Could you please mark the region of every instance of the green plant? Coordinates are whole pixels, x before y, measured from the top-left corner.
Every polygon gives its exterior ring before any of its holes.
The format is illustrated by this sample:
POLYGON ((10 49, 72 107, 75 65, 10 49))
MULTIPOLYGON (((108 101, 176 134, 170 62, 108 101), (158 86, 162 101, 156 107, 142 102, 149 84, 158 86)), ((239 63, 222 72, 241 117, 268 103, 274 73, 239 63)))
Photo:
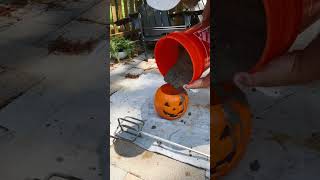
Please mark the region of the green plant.
POLYGON ((111 56, 117 59, 119 63, 119 61, 120 61, 118 57, 118 52, 126 52, 130 58, 134 48, 134 42, 124 38, 125 37, 112 37, 110 41, 110 50, 111 56))

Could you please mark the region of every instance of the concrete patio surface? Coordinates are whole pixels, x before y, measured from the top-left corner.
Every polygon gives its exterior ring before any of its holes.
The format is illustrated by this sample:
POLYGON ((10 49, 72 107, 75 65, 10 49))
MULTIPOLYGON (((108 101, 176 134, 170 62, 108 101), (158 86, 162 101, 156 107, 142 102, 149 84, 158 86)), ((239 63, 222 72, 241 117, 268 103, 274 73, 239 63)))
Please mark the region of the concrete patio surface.
MULTIPOLYGON (((119 140, 116 144, 118 144, 116 150, 114 145, 110 149, 110 161, 111 167, 115 168, 119 168, 130 174, 134 176, 138 179, 151 180, 166 180, 170 179, 175 180, 200 180, 205 179, 205 171, 195 167, 191 166, 152 152, 146 151, 135 145, 131 143, 119 140)), ((111 178, 117 172, 111 172, 111 178)), ((126 178, 123 179, 127 180, 126 178)))
POLYGON ((108 87, 107 80, 106 65, 107 57, 105 49, 108 48, 106 38, 107 33, 106 26, 107 18, 103 7, 107 7, 107 2, 99 0, 77 1, 55 1, 64 4, 66 8, 50 9, 46 10, 45 5, 30 4, 20 9, 24 13, 14 14, 20 19, 6 26, 5 21, 0 22, 1 29, 0 36, 0 64, 1 68, 0 77, 0 101, 1 106, 0 115, 0 179, 7 180, 65 179, 76 178, 85 180, 94 179, 108 179, 109 175, 105 173, 108 166, 106 143, 107 136, 106 132, 108 115, 106 109, 108 107, 106 91, 108 87), (62 36, 71 41, 84 40, 96 37, 97 41, 92 51, 71 55, 61 52, 48 53, 48 45, 57 36, 62 36), (85 22, 77 20, 91 18, 105 23, 91 21, 85 22))
MULTIPOLYGON (((248 146, 245 156, 237 168, 220 180, 280 180, 317 179, 320 175, 318 166, 320 163, 320 140, 319 136, 320 128, 320 107, 318 103, 320 98, 320 82, 314 82, 314 83, 298 86, 267 88, 257 88, 257 91, 248 91, 246 92, 253 115, 253 128, 251 140, 248 146)), ((320 32, 320 19, 301 34, 299 36, 291 49, 301 49, 307 46, 320 32)))
MULTIPOLYGON (((105 49, 109 49, 108 44, 104 37, 107 33, 104 22, 109 20, 106 15, 105 8, 110 1, 92 0, 60 2, 68 4, 67 8, 58 8, 49 9, 44 5, 31 4, 20 9, 10 18, 1 17, 0 26, 0 144, 0 180, 12 180, 67 179, 76 178, 84 180, 96 180, 100 179, 123 180, 139 179, 148 180, 166 179, 171 180, 183 180, 187 179, 198 180, 205 179, 205 171, 158 154, 149 152, 126 142, 118 142, 120 148, 106 147, 109 140, 107 129, 108 124, 107 103, 108 95, 106 89, 110 88, 110 95, 122 88, 119 82, 124 79, 128 71, 134 68, 143 69, 142 73, 153 73, 157 71, 152 63, 145 62, 139 57, 132 61, 111 67, 110 78, 110 85, 107 80, 109 64, 105 49), (54 53, 48 54, 48 44, 60 36, 72 40, 97 39, 97 43, 94 49, 88 53, 82 53, 75 55, 70 55, 63 53, 54 53), (107 163, 107 148, 110 150, 110 164, 107 163), (110 178, 104 171, 110 166, 111 174, 110 178), (12 86, 17 87, 11 92, 12 86)), ((284 180, 317 179, 320 175, 319 169, 320 159, 320 120, 319 108, 320 89, 318 85, 285 88, 282 95, 277 97, 270 97, 258 92, 253 92, 248 94, 254 117, 254 128, 251 142, 245 157, 238 167, 222 180, 284 180)), ((307 30, 304 37, 297 41, 298 47, 302 47, 314 36, 320 28, 320 23, 311 29, 307 30)))
MULTIPOLYGON (((115 147, 113 144, 110 148, 110 167, 115 170, 111 172, 111 177, 116 177, 118 173, 120 177, 115 180, 127 180, 127 174, 134 178, 146 180, 165 180, 169 179, 176 180, 183 180, 187 179, 198 180, 204 180, 206 174, 205 170, 191 166, 159 154, 145 150, 130 142, 115 140, 115 147)), ((128 61, 118 64, 113 64, 110 68, 110 95, 125 87, 121 86, 121 82, 128 78, 128 74, 138 76, 150 73, 159 73, 154 59, 148 59, 148 61, 143 61, 144 54, 128 61)))
MULTIPOLYGON (((107 69, 109 65, 109 60, 105 50, 110 48, 105 38, 107 34, 106 27, 108 19, 105 10, 109 1, 94 0, 68 1, 61 0, 57 3, 68 4, 63 8, 46 9, 46 5, 40 4, 29 4, 14 12, 12 17, 1 17, 0 30, 0 102, 1 106, 0 115, 0 179, 10 180, 67 179, 77 178, 85 180, 108 179, 149 179, 142 171, 125 168, 120 164, 110 166, 112 173, 110 177, 105 172, 109 168, 106 145, 109 140, 107 133, 108 119, 107 103, 108 96, 107 91, 109 87, 107 69), (48 48, 50 43, 60 36, 72 41, 96 39, 97 43, 92 51, 71 55, 61 52, 48 53, 48 48)), ((199 171, 194 175, 204 173, 195 168, 159 155, 154 155, 157 159, 148 162, 160 161, 165 165, 171 165, 166 168, 187 170, 187 176, 193 177, 192 171, 199 171)), ((112 78, 111 89, 116 89, 116 80, 112 78)), ((139 59, 136 63, 137 67, 143 68, 143 63, 139 59)), ((110 159, 120 156, 113 152, 110 159)), ((181 178, 186 176, 185 171, 181 171, 181 178)), ((143 166, 131 165, 141 170, 143 166)), ((116 73, 121 75, 125 70, 116 73)))

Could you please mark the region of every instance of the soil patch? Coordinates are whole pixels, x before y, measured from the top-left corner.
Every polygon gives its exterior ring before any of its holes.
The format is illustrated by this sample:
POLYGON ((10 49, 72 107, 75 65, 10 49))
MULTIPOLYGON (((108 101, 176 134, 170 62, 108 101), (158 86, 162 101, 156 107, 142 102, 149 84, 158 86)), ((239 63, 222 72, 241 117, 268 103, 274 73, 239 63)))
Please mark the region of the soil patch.
POLYGON ((178 88, 179 88, 191 81, 193 74, 193 67, 192 62, 189 55, 185 49, 181 47, 180 46, 180 50, 178 59, 176 63, 168 72, 165 76, 164 79, 167 83, 171 84, 173 87, 178 88))
POLYGON ((84 53, 88 53, 92 52, 98 42, 98 40, 96 39, 91 39, 84 41, 79 40, 75 41, 70 40, 65 38, 61 36, 60 36, 55 40, 50 42, 48 48, 49 54, 52 53, 62 53, 72 55, 76 55, 84 53))
POLYGON ((12 12, 16 11, 16 8, 15 8, 8 6, 1 6, 0 4, 0 18, 1 16, 4 17, 11 17, 12 16, 12 12))
POLYGON ((129 70, 128 70, 127 74, 124 76, 127 78, 134 79, 139 78, 142 73, 144 72, 143 69, 137 68, 133 68, 129 70))
POLYGON ((134 79, 140 78, 138 77, 141 75, 132 74, 126 74, 125 78, 134 79))

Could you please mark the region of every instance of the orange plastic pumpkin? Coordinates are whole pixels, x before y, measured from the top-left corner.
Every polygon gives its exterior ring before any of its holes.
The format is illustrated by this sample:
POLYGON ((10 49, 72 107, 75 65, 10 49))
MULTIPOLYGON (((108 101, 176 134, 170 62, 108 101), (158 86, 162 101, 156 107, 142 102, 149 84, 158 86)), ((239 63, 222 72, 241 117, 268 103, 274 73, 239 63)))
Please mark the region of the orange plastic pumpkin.
MULTIPOLYGON (((250 140, 251 128, 251 113, 248 105, 236 99, 229 99, 223 101, 218 104, 212 105, 210 111, 211 115, 211 124, 210 128, 211 134, 211 179, 215 179, 228 173, 232 168, 236 166, 243 156, 245 152, 246 147, 250 140)), ((213 96, 217 96, 214 93, 213 96)))
POLYGON ((179 118, 184 115, 184 114, 187 110, 188 106, 188 96, 187 92, 183 89, 177 89, 172 86, 169 84, 164 84, 156 91, 154 99, 154 106, 156 111, 159 115, 161 117, 168 120, 173 120, 179 118))

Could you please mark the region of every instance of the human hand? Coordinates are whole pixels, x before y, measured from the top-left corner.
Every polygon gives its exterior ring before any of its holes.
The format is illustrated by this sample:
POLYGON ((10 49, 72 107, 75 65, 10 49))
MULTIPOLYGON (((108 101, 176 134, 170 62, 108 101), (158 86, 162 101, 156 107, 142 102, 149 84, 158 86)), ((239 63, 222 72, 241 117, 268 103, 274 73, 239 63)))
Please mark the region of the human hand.
POLYGON ((246 72, 240 72, 236 74, 235 75, 233 79, 234 84, 238 86, 240 89, 244 90, 255 86, 256 82, 255 84, 254 76, 246 72))
POLYGON ((184 87, 187 89, 194 89, 209 88, 210 86, 210 75, 209 73, 206 77, 202 78, 199 79, 195 81, 190 84, 185 85, 184 87))
MULTIPOLYGON (((281 56, 277 57, 267 64, 260 70, 254 73, 240 72, 235 74, 233 80, 238 87, 243 90, 247 90, 253 87, 267 87, 284 86, 291 85, 304 82, 307 78, 302 75, 307 73, 302 73, 301 69, 301 65, 299 56, 298 56, 300 52, 293 52, 291 53, 287 53, 281 56)), ((310 69, 313 66, 319 67, 314 64, 312 66, 305 69, 310 69)), ((305 60, 304 63, 308 61, 305 60)))

